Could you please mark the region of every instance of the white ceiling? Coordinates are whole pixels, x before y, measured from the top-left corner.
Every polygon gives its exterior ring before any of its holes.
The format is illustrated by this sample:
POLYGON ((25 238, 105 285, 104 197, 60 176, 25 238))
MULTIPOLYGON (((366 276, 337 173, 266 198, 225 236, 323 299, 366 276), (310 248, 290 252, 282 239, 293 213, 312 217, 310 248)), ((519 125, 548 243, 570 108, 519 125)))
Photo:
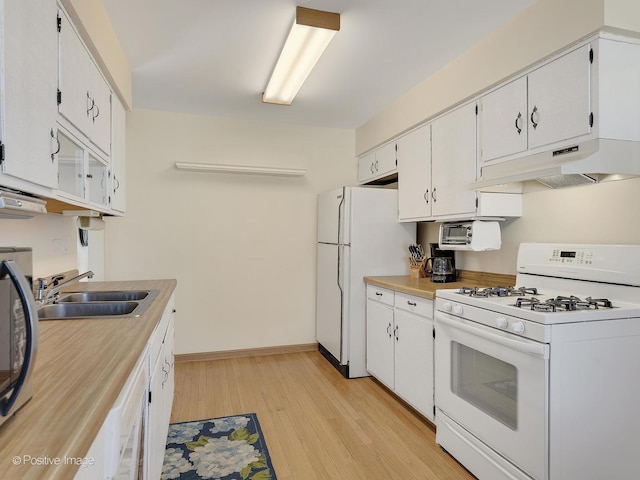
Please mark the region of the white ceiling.
POLYGON ((406 92, 531 4, 532 0, 265 0, 102 0, 133 72, 133 104, 137 108, 352 129, 357 128, 381 111, 406 92), (290 107, 262 104, 261 96, 295 16, 295 5, 341 13, 341 27, 290 107))

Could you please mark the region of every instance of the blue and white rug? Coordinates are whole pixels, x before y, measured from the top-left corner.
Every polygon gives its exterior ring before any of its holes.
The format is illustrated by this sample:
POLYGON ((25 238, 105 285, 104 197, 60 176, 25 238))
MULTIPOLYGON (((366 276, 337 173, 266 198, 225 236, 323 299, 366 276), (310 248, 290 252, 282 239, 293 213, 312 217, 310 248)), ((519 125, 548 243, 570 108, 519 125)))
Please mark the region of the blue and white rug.
POLYGON ((200 479, 231 480, 277 480, 260 426, 255 414, 244 414, 242 415, 170 424, 161 479, 195 480, 200 479))

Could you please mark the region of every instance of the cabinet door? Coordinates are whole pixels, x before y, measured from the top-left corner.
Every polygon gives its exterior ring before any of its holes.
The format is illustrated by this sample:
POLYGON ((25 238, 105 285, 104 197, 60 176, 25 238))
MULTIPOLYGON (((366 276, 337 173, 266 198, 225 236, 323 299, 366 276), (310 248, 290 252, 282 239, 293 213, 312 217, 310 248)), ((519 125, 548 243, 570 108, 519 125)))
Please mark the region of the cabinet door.
POLYGON ((481 162, 487 162, 527 150, 527 77, 521 77, 482 97, 479 101, 478 128, 478 137, 481 162))
POLYGON ((428 218, 431 214, 431 125, 426 125, 398 139, 398 186, 399 216, 400 220, 415 220, 428 218))
POLYGON ((370 179, 376 176, 375 163, 375 152, 372 152, 360 158, 358 164, 359 167, 358 176, 359 183, 366 183, 370 179))
POLYGON ((174 324, 173 313, 172 318, 168 328, 163 347, 164 362, 163 371, 163 393, 164 423, 165 427, 169 425, 172 408, 175 387, 174 368, 174 324))
POLYGON ((380 381, 392 389, 394 388, 394 370, 393 309, 390 307, 375 301, 367 300, 367 309, 366 313, 367 329, 367 346, 366 357, 367 370, 380 381))
POLYGON ((386 175, 397 169, 397 151, 396 142, 392 142, 387 144, 386 144, 375 151, 375 165, 376 175, 386 175))
POLYGON ((476 123, 475 102, 452 111, 434 121, 431 126, 432 132, 432 216, 438 216, 474 213, 475 209, 476 192, 468 188, 470 183, 476 180, 476 123))
POLYGON ((589 52, 591 47, 587 44, 531 72, 528 77, 528 136, 530 149, 587 134, 591 132, 590 119, 591 110, 590 97, 590 73, 591 65, 589 52))
POLYGON ((396 344, 395 353, 395 392, 428 418, 433 420, 433 395, 434 389, 433 350, 433 321, 429 319, 404 311, 396 309, 394 312, 395 328, 394 336, 396 344))
POLYGON ((126 146, 125 142, 126 134, 126 111, 118 99, 114 96, 112 100, 112 145, 110 161, 111 169, 111 209, 124 213, 126 210, 126 190, 125 186, 126 178, 126 146))
POLYGON ((2 142, 5 146, 4 173, 47 187, 57 188, 57 158, 51 154, 56 150, 55 144, 57 105, 57 37, 56 22, 57 8, 54 1, 1 1, 2 15, 3 90, 4 112, 2 130, 2 142))
POLYGON ((92 108, 89 113, 91 123, 90 128, 90 134, 91 142, 107 155, 109 155, 111 150, 111 92, 109 86, 104 79, 97 66, 90 60, 90 78, 91 82, 90 87, 90 95, 92 103, 92 108))
POLYGON ((162 368, 164 364, 164 357, 161 351, 160 353, 152 364, 149 392, 150 391, 147 407, 146 426, 147 430, 145 436, 145 478, 150 479, 160 479, 163 462, 167 436, 167 431, 164 424, 164 410, 162 389, 163 377, 162 368))
POLYGON ((60 103, 58 107, 59 113, 80 131, 86 133, 90 127, 90 115, 93 105, 89 89, 90 79, 90 62, 88 54, 78 34, 64 12, 60 11, 59 56, 60 62, 59 75, 60 103))

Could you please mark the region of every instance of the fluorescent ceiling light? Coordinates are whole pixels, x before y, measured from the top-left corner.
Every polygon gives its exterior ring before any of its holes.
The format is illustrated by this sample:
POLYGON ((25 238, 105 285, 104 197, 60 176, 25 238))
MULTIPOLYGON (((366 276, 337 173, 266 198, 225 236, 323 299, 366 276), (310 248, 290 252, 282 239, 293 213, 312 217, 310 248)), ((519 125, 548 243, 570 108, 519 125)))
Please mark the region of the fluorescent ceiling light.
POLYGON ((268 85, 262 97, 262 102, 286 105, 290 105, 297 93, 335 34, 340 28, 340 14, 327 12, 300 7, 296 7, 296 18, 276 65, 268 85))

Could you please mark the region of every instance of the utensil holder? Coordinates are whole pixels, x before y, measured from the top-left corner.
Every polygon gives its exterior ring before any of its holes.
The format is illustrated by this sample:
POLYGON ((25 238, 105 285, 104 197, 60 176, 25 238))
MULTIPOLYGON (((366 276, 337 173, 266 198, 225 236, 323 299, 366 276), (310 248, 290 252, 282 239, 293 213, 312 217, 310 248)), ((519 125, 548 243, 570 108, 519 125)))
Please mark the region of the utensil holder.
POLYGON ((427 258, 422 259, 419 264, 415 265, 413 264, 414 260, 409 256, 410 262, 410 278, 426 278, 427 276, 424 270, 425 265, 427 260, 427 258))

